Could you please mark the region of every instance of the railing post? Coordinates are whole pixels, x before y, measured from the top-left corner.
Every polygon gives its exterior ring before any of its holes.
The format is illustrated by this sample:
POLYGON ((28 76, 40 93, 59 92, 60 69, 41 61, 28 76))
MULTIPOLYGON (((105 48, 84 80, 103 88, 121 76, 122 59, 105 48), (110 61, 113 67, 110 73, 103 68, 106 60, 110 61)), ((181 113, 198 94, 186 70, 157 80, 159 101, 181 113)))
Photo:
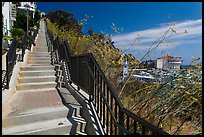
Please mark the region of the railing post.
POLYGON ((27 34, 25 32, 23 38, 21 45, 22 43, 22 60, 21 60, 23 63, 24 53, 25 55, 25 50, 27 46, 27 34))
POLYGON ((9 80, 10 82, 9 77, 9 69, 8 60, 9 62, 8 57, 8 53, 6 56, 6 89, 9 89, 9 80))
POLYGON ((9 89, 9 85, 13 69, 16 62, 17 57, 16 56, 16 47, 17 41, 16 43, 16 38, 14 38, 12 42, 12 44, 11 44, 6 56, 6 77, 7 79, 6 84, 6 88, 9 89))
MULTIPOLYGON (((91 94, 92 91, 90 89, 91 84, 90 83, 90 73, 87 74, 89 74, 88 77, 88 85, 89 97, 89 101, 92 101, 92 92, 91 94)), ((88 70, 87 69, 87 71, 88 71, 88 70)))
POLYGON ((70 62, 71 56, 70 50, 70 46, 68 42, 66 41, 64 41, 65 49, 66 57, 68 62, 70 62))
MULTIPOLYGON (((90 74, 88 76, 88 86, 89 96, 89 100, 92 101, 93 101, 93 93, 94 91, 93 92, 94 88, 93 90, 92 86, 94 83, 93 79, 91 82, 91 74, 89 72, 86 73, 90 74)), ((92 69, 92 65, 90 53, 87 57, 88 64, 92 69)), ((94 69, 91 70, 94 71, 94 69)), ((88 72, 89 70, 87 69, 88 72)), ((93 73, 94 73, 94 72, 93 71, 93 73)))
MULTIPOLYGON (((124 111, 123 113, 122 108, 119 107, 119 125, 122 127, 124 127, 124 111)), ((119 135, 124 135, 124 133, 119 126, 119 135)))

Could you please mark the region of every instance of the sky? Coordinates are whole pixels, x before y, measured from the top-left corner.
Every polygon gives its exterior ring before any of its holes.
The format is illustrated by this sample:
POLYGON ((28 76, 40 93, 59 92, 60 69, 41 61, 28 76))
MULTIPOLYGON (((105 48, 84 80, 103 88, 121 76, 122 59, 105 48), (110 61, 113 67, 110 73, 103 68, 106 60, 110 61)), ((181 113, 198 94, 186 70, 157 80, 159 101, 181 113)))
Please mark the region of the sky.
MULTIPOLYGON (((167 39, 157 48, 151 51, 151 54, 145 57, 144 60, 151 59, 155 59, 159 57, 163 56, 167 54, 174 56, 178 56, 182 57, 183 61, 182 65, 187 65, 191 63, 193 55, 194 56, 202 58, 202 2, 37 2, 37 8, 42 12, 46 13, 60 9, 73 14, 75 18, 79 21, 85 18, 85 15, 92 16, 85 25, 83 29, 83 32, 85 35, 90 28, 94 30, 94 32, 100 32, 111 35, 113 41, 115 46, 116 47, 123 51, 125 50, 124 54, 132 54, 139 60, 144 57, 145 53, 147 53, 151 46, 152 47, 152 48, 156 45, 150 46, 160 37, 166 32, 167 28, 171 26, 176 33, 173 33, 173 35, 167 39), (114 25, 117 31, 113 29, 114 25)), ((173 31, 169 31, 168 36, 173 31)))

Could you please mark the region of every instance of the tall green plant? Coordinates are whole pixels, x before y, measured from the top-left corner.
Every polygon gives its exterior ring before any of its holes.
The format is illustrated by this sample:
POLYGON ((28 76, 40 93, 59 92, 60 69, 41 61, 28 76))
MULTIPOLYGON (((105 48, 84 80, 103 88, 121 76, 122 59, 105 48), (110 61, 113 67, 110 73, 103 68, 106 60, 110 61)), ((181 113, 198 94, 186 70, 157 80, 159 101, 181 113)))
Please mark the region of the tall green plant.
POLYGON ((12 37, 16 37, 16 38, 19 42, 22 38, 25 32, 23 29, 19 28, 15 28, 13 29, 12 29, 11 33, 12 37))

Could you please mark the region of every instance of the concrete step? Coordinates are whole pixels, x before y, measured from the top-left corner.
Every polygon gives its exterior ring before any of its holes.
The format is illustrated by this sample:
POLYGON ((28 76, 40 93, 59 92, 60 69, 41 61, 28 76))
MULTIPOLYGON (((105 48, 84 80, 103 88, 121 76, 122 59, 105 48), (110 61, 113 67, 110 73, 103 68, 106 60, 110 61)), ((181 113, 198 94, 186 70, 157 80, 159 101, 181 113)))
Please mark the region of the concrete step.
POLYGON ((19 92, 42 92, 47 91, 52 92, 56 92, 56 88, 54 87, 55 88, 51 88, 47 87, 47 88, 33 89, 29 89, 23 90, 25 89, 19 90, 17 91, 19 92))
POLYGON ((35 46, 35 48, 47 48, 47 46, 45 45, 39 45, 35 46))
POLYGON ((48 52, 48 49, 33 49, 32 53, 33 52, 48 52))
POLYGON ((36 64, 42 64, 40 63, 45 64, 51 64, 51 60, 28 60, 28 64, 33 64, 31 63, 36 64))
POLYGON ((18 82, 21 83, 31 83, 40 82, 44 82, 47 81, 45 82, 51 81, 55 81, 56 80, 56 76, 42 76, 36 77, 37 76, 33 77, 22 77, 18 78, 18 82))
POLYGON ((25 71, 34 70, 54 70, 55 66, 50 66, 52 65, 46 66, 40 66, 42 65, 38 66, 26 65, 28 66, 24 66, 20 68, 21 71, 25 71))
POLYGON ((57 89, 59 90, 59 94, 60 93, 64 103, 67 104, 71 111, 72 108, 74 116, 79 116, 81 115, 81 111, 82 107, 79 103, 67 89, 62 87, 62 88, 57 89))
MULTIPOLYGON (((49 56, 28 56, 29 59, 34 57, 35 58, 51 58, 50 54, 49 56)), ((42 55, 44 55, 43 53, 42 55)), ((40 55, 40 54, 39 53, 39 55, 40 55)))
POLYGON ((39 57, 35 56, 37 57, 28 57, 28 60, 51 60, 51 57, 39 57))
POLYGON ((71 117, 76 123, 77 121, 77 131, 85 132, 86 122, 82 117, 71 116, 73 117, 71 117))
POLYGON ((48 51, 48 47, 35 47, 34 46, 33 51, 37 50, 36 51, 38 50, 41 51, 48 51))
POLYGON ((57 84, 56 82, 37 82, 39 83, 36 82, 34 83, 18 83, 16 87, 17 90, 25 90, 29 89, 27 90, 31 89, 35 89, 50 88, 55 88, 57 84))
POLYGON ((22 71, 18 74, 22 77, 24 77, 29 76, 27 77, 32 76, 54 76, 56 72, 53 70, 34 70, 36 71, 33 70, 31 71, 22 71))
POLYGON ((28 61, 49 61, 50 63, 51 59, 50 57, 43 58, 45 57, 41 58, 43 57, 38 57, 32 58, 34 57, 30 57, 29 56, 28 61))
POLYGON ((49 54, 30 54, 32 53, 28 54, 28 57, 51 57, 51 55, 49 54))
POLYGON ((50 63, 43 63, 45 64, 39 63, 35 63, 29 64, 27 65, 34 66, 46 66, 51 65, 51 61, 50 63))
POLYGON ((32 52, 30 52, 29 55, 50 55, 50 53, 48 51, 46 52, 34 51, 32 52))
MULTIPOLYGON (((47 48, 47 45, 36 45, 35 48, 47 48)), ((41 38, 42 38, 42 37, 41 36, 41 38)))
POLYGON ((31 123, 18 126, 16 126, 9 128, 5 129, 4 127, 2 134, 7 135, 9 134, 14 135, 56 135, 69 134, 70 130, 71 132, 72 124, 68 119, 64 118, 58 118, 60 119, 46 120, 38 122, 33 122, 31 123))
POLYGON ((44 52, 50 53, 48 51, 48 49, 33 49, 32 53, 33 52, 37 52, 35 53, 44 52))
POLYGON ((68 108, 67 108, 64 106, 60 107, 51 107, 35 109, 29 110, 25 112, 21 112, 19 115, 15 116, 4 117, 2 120, 2 126, 3 128, 7 128, 11 126, 17 126, 25 124, 28 124, 34 122, 42 121, 46 120, 50 120, 60 118, 65 118, 67 116, 68 112, 68 108))
POLYGON ((73 96, 69 91, 67 88, 62 87, 58 89, 61 95, 62 95, 62 99, 63 98, 65 103, 70 105, 72 107, 76 107, 81 106, 79 103, 73 96))
POLYGON ((32 54, 49 54, 47 55, 51 54, 47 51, 33 51, 29 53, 32 54))
POLYGON ((31 53, 27 56, 30 57, 49 57, 52 56, 48 53, 43 53, 45 54, 39 53, 31 53))
MULTIPOLYGON (((81 106, 77 105, 69 104, 70 111, 72 108, 73 112, 73 116, 79 117, 80 115, 81 117, 81 112, 82 106, 80 105, 81 106)), ((68 98, 71 99, 71 98, 72 97, 68 98)), ((73 96, 72 98, 74 98, 73 96)))

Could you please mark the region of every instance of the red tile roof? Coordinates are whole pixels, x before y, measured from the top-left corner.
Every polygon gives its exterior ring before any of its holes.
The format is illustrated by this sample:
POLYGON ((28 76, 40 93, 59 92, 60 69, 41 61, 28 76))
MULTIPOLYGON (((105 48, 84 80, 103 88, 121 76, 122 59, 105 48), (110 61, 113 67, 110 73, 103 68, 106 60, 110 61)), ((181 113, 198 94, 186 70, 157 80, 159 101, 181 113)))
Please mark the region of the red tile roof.
POLYGON ((171 58, 175 58, 175 57, 168 55, 164 56, 161 57, 156 59, 166 59, 171 58))

